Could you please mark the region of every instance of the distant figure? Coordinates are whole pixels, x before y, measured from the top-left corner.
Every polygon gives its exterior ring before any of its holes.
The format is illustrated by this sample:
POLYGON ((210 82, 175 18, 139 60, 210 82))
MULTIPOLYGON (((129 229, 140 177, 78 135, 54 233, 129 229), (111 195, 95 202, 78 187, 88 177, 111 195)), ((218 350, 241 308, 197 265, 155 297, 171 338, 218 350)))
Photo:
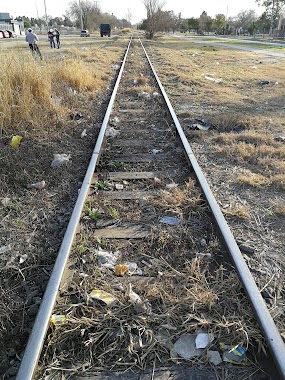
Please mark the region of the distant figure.
POLYGON ((28 43, 30 48, 33 55, 36 53, 40 58, 41 60, 42 58, 42 57, 39 49, 37 44, 38 40, 38 38, 36 34, 34 33, 33 32, 31 28, 28 28, 28 32, 26 36, 26 40, 28 43))
POLYGON ((55 27, 54 31, 56 39, 57 48, 59 49, 60 47, 60 33, 55 27))
POLYGON ((50 47, 53 48, 55 48, 55 44, 54 37, 55 36, 52 29, 51 28, 48 32, 48 38, 50 43, 50 47))

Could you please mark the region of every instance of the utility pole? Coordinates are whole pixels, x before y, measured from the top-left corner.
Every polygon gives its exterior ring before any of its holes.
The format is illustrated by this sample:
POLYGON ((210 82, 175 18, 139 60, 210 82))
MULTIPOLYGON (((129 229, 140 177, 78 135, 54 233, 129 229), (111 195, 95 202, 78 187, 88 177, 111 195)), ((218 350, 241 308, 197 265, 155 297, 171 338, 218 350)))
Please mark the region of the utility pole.
POLYGON ((99 1, 94 1, 95 5, 95 8, 98 9, 98 5, 99 1))
POLYGON ((46 1, 44 0, 45 15, 46 21, 47 31, 49 29, 48 26, 47 9, 46 11, 46 1))
POLYGON ((273 33, 274 19, 274 14, 275 0, 272 0, 272 5, 271 20, 270 27, 270 31, 269 35, 273 37, 273 33))
POLYGON ((83 17, 81 4, 81 0, 79 0, 80 15, 81 30, 83 30, 83 17))
POLYGON ((39 14, 38 9, 36 1, 35 4, 37 15, 37 19, 39 19, 39 14))

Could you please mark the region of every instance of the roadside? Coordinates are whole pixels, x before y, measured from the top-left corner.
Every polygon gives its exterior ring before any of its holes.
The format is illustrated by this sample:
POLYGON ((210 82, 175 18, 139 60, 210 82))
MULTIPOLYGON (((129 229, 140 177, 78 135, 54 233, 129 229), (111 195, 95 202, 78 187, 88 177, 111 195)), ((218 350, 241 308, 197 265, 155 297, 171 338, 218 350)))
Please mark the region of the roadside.
POLYGON ((266 42, 247 40, 236 40, 230 39, 225 42, 217 42, 213 40, 221 41, 220 40, 226 41, 225 39, 220 37, 211 37, 211 41, 207 40, 207 38, 203 39, 204 38, 183 36, 173 35, 173 37, 181 39, 185 39, 190 41, 194 43, 207 45, 212 46, 222 47, 228 49, 243 50, 241 51, 249 52, 266 55, 279 58, 285 58, 285 45, 281 44, 266 42), (278 47, 284 47, 284 52, 279 52, 271 51, 267 49, 260 49, 253 46, 243 46, 244 43, 250 45, 254 44, 255 45, 259 44, 260 46, 265 45, 273 46, 278 47), (232 40, 235 43, 231 43, 232 40))

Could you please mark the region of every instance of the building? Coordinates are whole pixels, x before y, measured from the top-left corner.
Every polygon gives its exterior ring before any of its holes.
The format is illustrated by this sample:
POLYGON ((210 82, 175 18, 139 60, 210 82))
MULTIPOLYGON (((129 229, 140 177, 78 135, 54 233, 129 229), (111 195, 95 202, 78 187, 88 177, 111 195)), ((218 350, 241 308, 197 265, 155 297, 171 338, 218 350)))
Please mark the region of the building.
POLYGON ((9 13, 1 13, 0 11, 0 30, 12 30, 18 35, 24 34, 24 22, 22 21, 13 20, 9 13))

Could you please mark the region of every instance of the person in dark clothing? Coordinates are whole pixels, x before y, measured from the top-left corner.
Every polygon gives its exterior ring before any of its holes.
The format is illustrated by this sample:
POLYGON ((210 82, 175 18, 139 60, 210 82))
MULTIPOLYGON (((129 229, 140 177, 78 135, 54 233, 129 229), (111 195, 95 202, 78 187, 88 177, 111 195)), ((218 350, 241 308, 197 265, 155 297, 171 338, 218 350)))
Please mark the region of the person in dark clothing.
POLYGON ((55 27, 54 32, 56 40, 57 47, 59 50, 60 46, 60 33, 55 27))
POLYGON ((48 31, 48 38, 50 43, 50 47, 53 48, 55 48, 55 44, 54 37, 55 36, 52 29, 48 31))

